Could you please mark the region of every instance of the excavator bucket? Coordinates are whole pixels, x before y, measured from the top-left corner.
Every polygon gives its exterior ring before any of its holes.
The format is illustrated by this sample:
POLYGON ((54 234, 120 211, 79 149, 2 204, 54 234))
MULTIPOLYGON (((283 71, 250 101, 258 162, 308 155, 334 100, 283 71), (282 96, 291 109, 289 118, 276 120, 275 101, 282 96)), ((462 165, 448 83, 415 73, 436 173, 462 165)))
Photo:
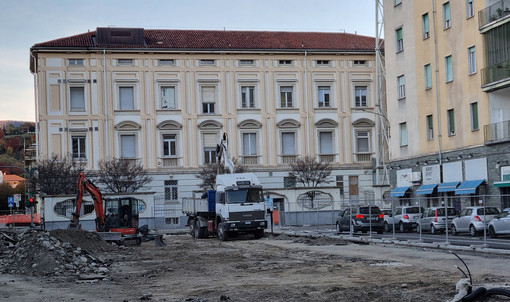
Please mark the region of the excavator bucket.
POLYGON ((68 225, 67 229, 70 230, 80 230, 82 229, 82 225, 78 222, 80 221, 73 221, 68 225))
POLYGON ((164 235, 156 235, 154 236, 155 244, 155 245, 159 247, 166 246, 166 243, 164 242, 162 236, 164 235))

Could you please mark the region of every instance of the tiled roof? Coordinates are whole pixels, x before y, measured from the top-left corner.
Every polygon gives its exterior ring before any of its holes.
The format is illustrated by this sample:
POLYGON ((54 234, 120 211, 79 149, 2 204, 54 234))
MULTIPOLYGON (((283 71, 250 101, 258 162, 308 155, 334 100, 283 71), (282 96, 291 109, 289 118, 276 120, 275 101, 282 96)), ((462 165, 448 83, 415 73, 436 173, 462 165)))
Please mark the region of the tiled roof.
POLYGON ((122 45, 118 44, 108 45, 96 45, 95 31, 36 44, 32 48, 120 48, 165 49, 206 49, 259 50, 312 50, 335 51, 374 51, 376 38, 346 33, 316 32, 284 32, 262 31, 221 31, 199 30, 174 30, 144 29, 144 35, 145 45, 122 45))

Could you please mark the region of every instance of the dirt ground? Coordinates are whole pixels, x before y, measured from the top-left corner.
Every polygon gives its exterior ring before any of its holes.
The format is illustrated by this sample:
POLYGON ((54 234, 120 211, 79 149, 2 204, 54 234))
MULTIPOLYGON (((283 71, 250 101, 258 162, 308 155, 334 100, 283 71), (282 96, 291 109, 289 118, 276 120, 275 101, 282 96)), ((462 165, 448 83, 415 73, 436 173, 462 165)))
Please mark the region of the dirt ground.
MULTIPOLYGON (((224 242, 214 238, 196 240, 186 234, 164 235, 166 246, 158 247, 151 241, 143 242, 141 246, 125 247, 114 247, 86 234, 59 231, 46 234, 54 245, 42 244, 40 248, 36 243, 40 241, 41 234, 26 234, 19 239, 17 244, 4 244, 0 266, 0 301, 138 301, 142 300, 161 301, 417 301, 447 301, 456 295, 455 284, 462 275, 453 265, 463 266, 454 256, 445 251, 410 247, 374 244, 357 244, 329 238, 309 239, 284 235, 274 236, 268 234, 261 240, 241 239, 224 242), (76 261, 88 262, 88 265, 78 266, 76 261), (60 246, 68 252, 64 258, 60 246), (41 262, 47 263, 42 270, 41 262), (75 263, 74 269, 69 263, 75 263)), ((510 287, 509 257, 469 253, 458 253, 469 264, 476 286, 510 287)), ((8 235, 9 242, 13 241, 13 235, 8 235)))

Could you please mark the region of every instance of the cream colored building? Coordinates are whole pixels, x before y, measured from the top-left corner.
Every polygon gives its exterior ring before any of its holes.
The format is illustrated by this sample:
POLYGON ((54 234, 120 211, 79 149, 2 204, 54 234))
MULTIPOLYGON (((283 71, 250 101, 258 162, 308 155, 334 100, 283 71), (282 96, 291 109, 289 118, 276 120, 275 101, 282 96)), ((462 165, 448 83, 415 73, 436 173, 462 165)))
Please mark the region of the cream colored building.
POLYGON ((294 188, 288 176, 290 164, 300 157, 309 156, 332 163, 334 169, 329 184, 323 188, 335 201, 364 192, 379 194, 372 187, 372 158, 375 153, 375 126, 374 122, 375 74, 374 38, 342 33, 266 32, 155 30, 125 28, 99 28, 95 31, 33 45, 31 49, 31 70, 36 75, 39 134, 38 152, 41 159, 53 154, 64 155, 86 164, 87 169, 97 169, 99 159, 126 158, 140 161, 154 177, 152 190, 165 195, 165 200, 173 201, 190 196, 199 189, 196 175, 203 165, 215 161, 216 146, 224 133, 228 133, 230 153, 258 175, 266 189, 280 202, 295 203, 294 188))
MULTIPOLYGON (((386 79, 388 115, 391 127, 390 161, 392 169, 392 188, 403 188, 404 197, 424 196, 437 197, 437 192, 456 198, 466 197, 466 203, 476 203, 465 196, 499 193, 493 189, 493 183, 500 177, 494 168, 497 159, 501 157, 500 146, 491 146, 487 139, 486 127, 497 119, 494 113, 496 104, 483 87, 483 74, 488 55, 484 36, 480 32, 479 12, 485 9, 486 1, 476 0, 451 1, 437 0, 424 1, 384 0, 386 79), (474 181, 474 187, 467 194, 457 188, 466 185, 468 181, 474 181), (420 185, 428 185, 434 191, 419 194, 420 185), (441 189, 443 183, 455 183, 451 190, 441 189)), ((436 204, 436 199, 428 204, 436 204)))

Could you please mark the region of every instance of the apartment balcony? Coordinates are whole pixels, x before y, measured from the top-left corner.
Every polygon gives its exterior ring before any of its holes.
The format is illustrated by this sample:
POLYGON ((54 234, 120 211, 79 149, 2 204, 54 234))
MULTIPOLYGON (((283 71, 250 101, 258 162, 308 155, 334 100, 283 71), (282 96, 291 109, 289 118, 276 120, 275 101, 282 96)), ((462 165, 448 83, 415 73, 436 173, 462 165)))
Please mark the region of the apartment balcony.
POLYGON ((294 163, 297 161, 298 157, 298 155, 280 155, 281 161, 281 163, 285 164, 289 164, 294 163))
POLYGON ((331 163, 335 161, 336 155, 337 154, 319 154, 319 160, 320 162, 331 163))
POLYGON ((241 156, 242 163, 245 165, 257 165, 259 161, 258 158, 260 157, 256 155, 251 155, 249 156, 241 156))
POLYGON ((506 60, 508 61, 501 62, 497 64, 490 66, 481 70, 482 80, 482 91, 490 91, 503 88, 510 86, 510 60, 506 60))
POLYGON ((485 144, 492 144, 501 142, 510 141, 510 121, 506 121, 502 122, 486 125, 484 125, 484 140, 485 144))
POLYGON ((163 158, 158 158, 158 166, 163 167, 176 167, 180 165, 180 158, 176 157, 161 157, 163 158))
POLYGON ((479 26, 480 31, 483 31, 485 27, 490 27, 487 25, 491 25, 503 20, 504 19, 510 19, 510 0, 502 0, 478 12, 479 26))
POLYGON ((355 162, 356 162, 360 163, 371 162, 372 154, 373 153, 355 153, 355 162))

